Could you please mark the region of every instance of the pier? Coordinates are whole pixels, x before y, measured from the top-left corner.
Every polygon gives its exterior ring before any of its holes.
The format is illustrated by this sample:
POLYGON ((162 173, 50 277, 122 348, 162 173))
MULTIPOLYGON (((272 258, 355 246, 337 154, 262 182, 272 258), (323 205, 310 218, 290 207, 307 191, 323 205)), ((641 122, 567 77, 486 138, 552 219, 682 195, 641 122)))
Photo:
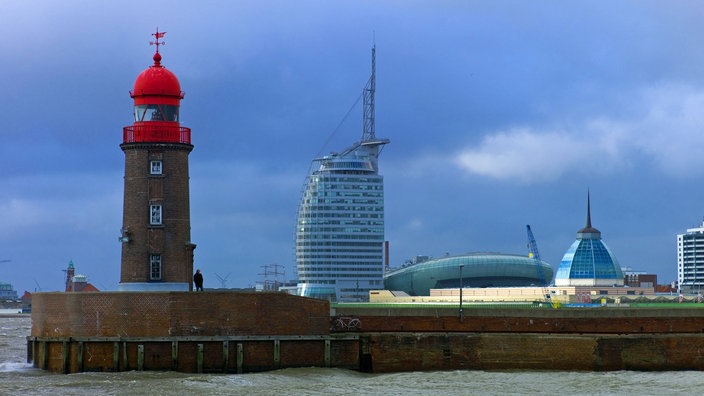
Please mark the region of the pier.
POLYGON ((36 293, 34 299, 31 334, 27 339, 27 358, 35 367, 58 373, 93 371, 160 370, 198 373, 248 373, 296 367, 332 367, 378 373, 408 371, 471 369, 476 370, 641 370, 654 371, 677 370, 704 370, 704 308, 699 304, 657 307, 552 308, 548 306, 464 306, 461 319, 457 307, 425 305, 394 307, 369 304, 338 304, 333 307, 326 301, 275 293, 207 291, 192 292, 36 293))

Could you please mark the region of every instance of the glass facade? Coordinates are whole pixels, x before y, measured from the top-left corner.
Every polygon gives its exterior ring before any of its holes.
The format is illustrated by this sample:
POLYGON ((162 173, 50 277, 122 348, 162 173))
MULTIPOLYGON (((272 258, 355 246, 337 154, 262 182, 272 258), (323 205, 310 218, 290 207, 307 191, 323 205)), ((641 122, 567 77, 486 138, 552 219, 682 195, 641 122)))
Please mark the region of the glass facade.
POLYGON ((298 295, 324 299, 332 301, 368 301, 369 291, 383 288, 384 201, 383 176, 379 175, 376 168, 376 157, 379 147, 357 145, 342 154, 334 154, 314 161, 313 166, 314 171, 309 175, 298 211, 296 238, 296 257, 298 277, 298 295))
POLYGON ((600 231, 592 227, 588 208, 587 221, 587 226, 578 231, 576 240, 565 253, 556 273, 555 280, 555 286, 624 286, 624 275, 616 258, 602 240, 600 231))
MULTIPOLYGON (((600 284, 610 286, 615 283, 623 285, 623 274, 616 259, 605 244, 599 239, 577 239, 570 247, 564 255, 556 274, 556 285, 567 286, 563 284, 558 284, 559 279, 561 283, 566 280, 582 279, 583 280, 601 280, 600 284)), ((571 282, 570 286, 578 284, 571 282)))
POLYGON ((700 291, 704 285, 704 221, 700 227, 688 229, 686 233, 677 235, 677 240, 678 286, 680 290, 688 292, 700 291))
POLYGON ((4 300, 17 300, 18 296, 17 292, 13 289, 12 285, 8 283, 0 283, 0 298, 4 300))
POLYGON ((591 226, 590 198, 588 193, 587 200, 587 215, 586 226, 578 231, 576 240, 565 253, 556 273, 554 286, 624 286, 624 275, 616 258, 601 239, 601 232, 591 226))
POLYGON ((303 192, 298 211, 295 246, 298 280, 297 291, 299 295, 337 302, 368 301, 370 290, 377 290, 383 287, 384 245, 384 193, 383 178, 378 172, 378 157, 381 149, 389 140, 376 138, 374 117, 375 73, 375 48, 372 52, 372 74, 363 92, 364 104, 364 121, 362 139, 340 153, 336 153, 314 160, 303 192))
POLYGON ((174 105, 156 104, 148 104, 146 105, 135 105, 134 110, 135 122, 151 121, 160 121, 179 122, 179 106, 174 105))
POLYGON ((410 265, 388 272, 384 278, 384 286, 385 290, 404 291, 410 295, 423 296, 429 295, 431 289, 457 288, 461 285, 466 288, 541 286, 547 286, 553 278, 553 270, 549 264, 526 256, 495 253, 475 253, 470 254, 433 259, 410 265))

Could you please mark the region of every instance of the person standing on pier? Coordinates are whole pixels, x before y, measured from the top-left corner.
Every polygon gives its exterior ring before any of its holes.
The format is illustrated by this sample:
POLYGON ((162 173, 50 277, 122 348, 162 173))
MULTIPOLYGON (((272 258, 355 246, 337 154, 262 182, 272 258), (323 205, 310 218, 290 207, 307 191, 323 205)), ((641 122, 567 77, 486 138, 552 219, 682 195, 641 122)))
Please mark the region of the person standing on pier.
POLYGON ((198 291, 203 291, 203 276, 200 270, 201 269, 197 269, 195 275, 194 273, 193 279, 195 286, 195 290, 198 291))

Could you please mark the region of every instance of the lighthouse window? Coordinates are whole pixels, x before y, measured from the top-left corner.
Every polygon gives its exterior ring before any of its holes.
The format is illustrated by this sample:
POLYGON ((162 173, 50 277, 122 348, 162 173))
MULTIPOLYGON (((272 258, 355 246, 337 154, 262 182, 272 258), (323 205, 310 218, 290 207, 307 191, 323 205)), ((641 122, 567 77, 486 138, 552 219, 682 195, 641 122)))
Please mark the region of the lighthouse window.
POLYGON ((162 280, 162 258, 160 254, 150 254, 150 280, 162 280))
POLYGON ((150 224, 153 225, 161 225, 162 223, 162 206, 160 205, 150 205, 150 214, 151 212, 150 220, 150 224))
POLYGON ((164 121, 179 122, 179 106, 159 104, 149 104, 147 105, 136 105, 134 108, 135 121, 139 122, 146 121, 164 121))
POLYGON ((150 173, 154 175, 158 175, 162 174, 162 161, 160 160, 154 160, 150 161, 150 173))

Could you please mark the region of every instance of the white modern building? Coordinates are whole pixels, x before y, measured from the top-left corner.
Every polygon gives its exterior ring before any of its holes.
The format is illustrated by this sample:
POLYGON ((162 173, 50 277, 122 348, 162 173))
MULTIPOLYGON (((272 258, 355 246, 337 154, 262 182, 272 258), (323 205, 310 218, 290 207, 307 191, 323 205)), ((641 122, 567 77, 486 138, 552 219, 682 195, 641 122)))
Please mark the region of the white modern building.
POLYGON ((686 233, 677 235, 678 286, 680 290, 687 291, 700 291, 704 282, 704 220, 699 227, 687 229, 686 233))
POLYGON ((303 193, 298 212, 296 235, 296 261, 298 277, 297 295, 325 299, 335 302, 354 301, 368 301, 369 291, 383 288, 384 246, 384 193, 383 176, 379 174, 378 159, 380 151, 389 139, 376 139, 374 129, 375 51, 372 48, 372 75, 364 91, 364 126, 362 139, 340 153, 334 153, 314 160, 303 193))

